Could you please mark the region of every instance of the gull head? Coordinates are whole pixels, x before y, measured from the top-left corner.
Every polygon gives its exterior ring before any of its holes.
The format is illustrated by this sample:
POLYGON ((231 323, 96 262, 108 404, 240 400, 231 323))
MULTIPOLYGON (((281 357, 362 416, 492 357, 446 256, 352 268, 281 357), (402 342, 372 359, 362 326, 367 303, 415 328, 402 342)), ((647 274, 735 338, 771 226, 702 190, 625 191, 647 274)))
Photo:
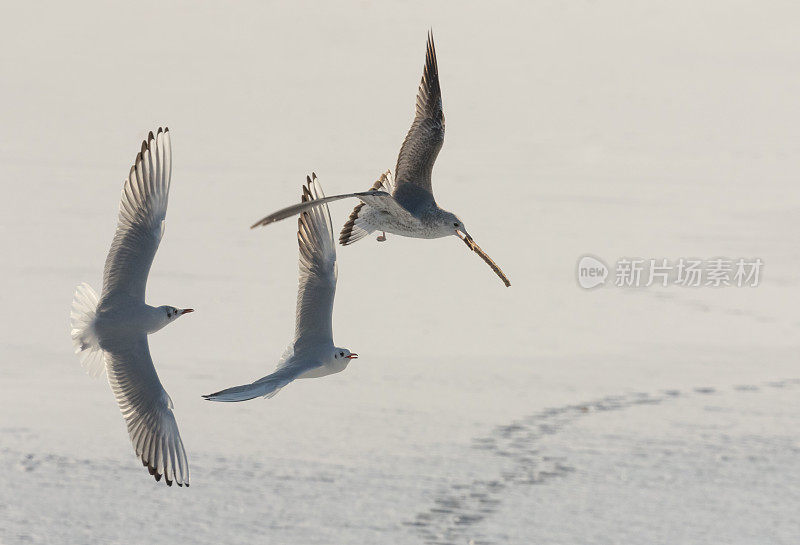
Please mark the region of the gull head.
POLYGON ((358 358, 358 354, 352 352, 346 348, 334 347, 333 358, 333 362, 334 362, 345 367, 349 364, 351 360, 358 358))
POLYGON ((167 323, 173 321, 179 317, 185 314, 193 312, 195 310, 190 308, 182 309, 170 306, 164 306, 158 307, 164 314, 167 323))
POLYGON ((150 307, 146 324, 146 329, 148 333, 153 333, 160 330, 168 324, 174 321, 179 317, 187 313, 193 312, 193 309, 182 309, 164 305, 165 306, 154 307, 150 307))
POLYGON ((464 235, 468 236, 464 223, 453 213, 446 211, 442 211, 439 220, 438 230, 439 230, 441 234, 440 236, 444 236, 455 235, 463 239, 464 235))

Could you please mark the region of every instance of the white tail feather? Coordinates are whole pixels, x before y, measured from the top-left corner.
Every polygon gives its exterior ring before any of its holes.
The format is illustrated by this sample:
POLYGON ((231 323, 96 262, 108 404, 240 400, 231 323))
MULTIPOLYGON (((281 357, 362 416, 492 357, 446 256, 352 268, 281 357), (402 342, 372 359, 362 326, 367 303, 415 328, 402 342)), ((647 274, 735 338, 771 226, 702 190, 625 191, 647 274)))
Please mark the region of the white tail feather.
POLYGON ((105 369, 105 363, 102 349, 100 348, 94 328, 94 321, 99 300, 94 290, 87 283, 81 283, 76 289, 71 307, 70 320, 71 335, 75 348, 75 353, 79 355, 83 367, 90 376, 97 377, 101 375, 105 369))

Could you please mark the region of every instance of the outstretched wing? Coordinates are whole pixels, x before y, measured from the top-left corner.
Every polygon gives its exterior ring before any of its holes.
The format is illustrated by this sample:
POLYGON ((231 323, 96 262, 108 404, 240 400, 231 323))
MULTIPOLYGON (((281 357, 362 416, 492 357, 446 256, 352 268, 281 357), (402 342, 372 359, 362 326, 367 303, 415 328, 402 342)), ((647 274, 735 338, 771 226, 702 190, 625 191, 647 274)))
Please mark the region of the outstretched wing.
POLYGON ((251 229, 256 227, 263 226, 288 218, 310 209, 324 205, 331 202, 347 198, 356 197, 366 203, 371 204, 385 198, 392 197, 389 193, 381 191, 366 191, 362 192, 350 193, 310 200, 284 208, 265 217, 251 225, 251 229))
POLYGON ((118 293, 124 293, 144 302, 147 277, 163 233, 171 176, 171 148, 169 130, 159 128, 156 135, 150 132, 139 153, 124 185, 120 206, 117 229, 105 263, 102 298, 118 293))
POLYGON ((130 337, 118 337, 104 343, 107 366, 108 379, 127 425, 129 436, 137 456, 158 482, 163 475, 167 484, 189 485, 189 472, 188 461, 173 412, 171 400, 161 384, 153 364, 146 336, 138 334, 130 337))
MULTIPOLYGON (((299 281, 296 314, 295 344, 308 342, 313 344, 332 343, 332 314, 337 278, 336 252, 330 215, 327 203, 303 211, 298 220, 299 268, 299 281)), ((303 187, 302 202, 325 201, 324 193, 314 173, 312 178, 307 178, 307 183, 303 187)))
POLYGON ((322 365, 319 360, 311 359, 296 358, 293 356, 280 362, 275 372, 252 383, 228 388, 202 397, 207 400, 221 402, 239 402, 261 397, 272 398, 285 386, 302 375, 322 365))
POLYGON ((443 144, 444 139, 445 125, 434 42, 432 33, 429 32, 426 51, 426 62, 416 101, 416 115, 409 131, 401 147, 395 171, 396 186, 394 197, 404 205, 402 195, 408 190, 403 187, 407 185, 412 185, 432 193, 431 178, 433 165, 443 144))

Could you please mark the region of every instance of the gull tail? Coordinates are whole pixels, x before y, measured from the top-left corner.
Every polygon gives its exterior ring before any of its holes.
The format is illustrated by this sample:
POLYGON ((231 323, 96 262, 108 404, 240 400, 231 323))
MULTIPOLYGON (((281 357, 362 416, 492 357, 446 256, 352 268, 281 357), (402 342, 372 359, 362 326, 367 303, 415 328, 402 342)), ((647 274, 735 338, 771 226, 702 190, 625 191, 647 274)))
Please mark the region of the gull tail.
POLYGON ((274 373, 270 375, 250 384, 232 387, 212 394, 204 395, 203 398, 210 401, 227 402, 237 402, 244 401, 260 397, 272 398, 285 386, 293 379, 279 376, 274 376, 278 373, 274 373))
POLYGON ((360 215, 365 204, 360 202, 354 209, 341 231, 339 241, 341 245, 348 245, 360 240, 370 234, 374 229, 365 223, 360 215))
MULTIPOLYGON (((342 229, 340 233, 339 241, 341 245, 349 245, 369 235, 375 228, 370 225, 365 221, 364 214, 364 209, 365 203, 361 202, 355 207, 342 229)), ((391 194, 394 188, 393 177, 390 171, 386 171, 373 185, 369 191, 383 191, 391 194)))
POLYGON ((70 320, 71 335, 75 349, 75 353, 79 355, 81 364, 90 376, 97 377, 101 375, 105 369, 104 356, 94 329, 94 322, 99 299, 92 287, 85 283, 80 283, 76 289, 71 307, 70 320))

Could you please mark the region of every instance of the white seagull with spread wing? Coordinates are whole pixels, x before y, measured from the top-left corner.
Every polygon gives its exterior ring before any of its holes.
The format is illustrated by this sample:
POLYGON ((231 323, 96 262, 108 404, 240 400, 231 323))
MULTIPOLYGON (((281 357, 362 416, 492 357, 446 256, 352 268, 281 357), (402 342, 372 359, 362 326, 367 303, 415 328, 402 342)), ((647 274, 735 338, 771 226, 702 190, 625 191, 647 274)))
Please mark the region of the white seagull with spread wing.
POLYGON ((163 234, 171 177, 171 147, 168 129, 159 129, 156 135, 149 133, 124 184, 116 232, 105 264, 101 297, 86 283, 78 285, 72 305, 70 324, 75 349, 90 376, 100 376, 105 369, 110 384, 127 425, 129 435, 137 456, 158 482, 163 475, 168 485, 189 486, 190 475, 187 458, 174 415, 172 401, 159 380, 150 353, 147 337, 192 310, 167 306, 153 307, 145 303, 145 290, 149 272, 163 234))
MULTIPOLYGON (((335 346, 333 341, 332 316, 337 279, 336 249, 328 206, 322 205, 302 211, 298 220, 299 268, 299 281, 296 312, 295 339, 286 350, 273 373, 252 383, 229 388, 203 397, 210 401, 235 402, 248 400, 258 397, 273 397, 282 388, 296 379, 321 377, 343 371, 351 361, 359 356, 347 349, 335 346)), ((314 173, 303 187, 302 202, 325 201, 324 193, 314 173)))

